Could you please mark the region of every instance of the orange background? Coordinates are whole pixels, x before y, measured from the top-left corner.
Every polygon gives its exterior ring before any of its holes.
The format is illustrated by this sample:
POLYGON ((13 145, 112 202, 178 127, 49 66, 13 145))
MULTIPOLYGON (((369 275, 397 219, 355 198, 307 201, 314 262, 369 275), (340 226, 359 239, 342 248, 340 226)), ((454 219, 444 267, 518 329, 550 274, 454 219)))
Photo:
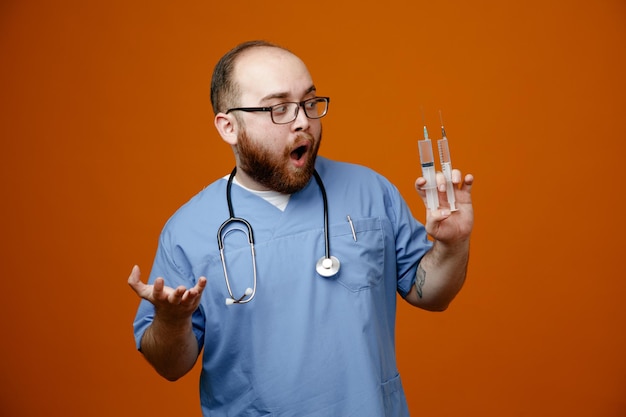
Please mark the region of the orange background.
POLYGON ((626 416, 626 290, 623 164, 626 99, 626 4, 623 0, 573 1, 425 1, 421 0, 281 2, 139 1, 3 1, 0 5, 0 156, 2 302, 0 306, 1 416, 199 416, 197 371, 173 384, 159 378, 134 348, 131 325, 138 301, 125 282, 133 263, 149 271, 161 226, 176 208, 214 179, 229 172, 233 164, 231 152, 213 129, 208 90, 213 65, 226 50, 244 40, 262 38, 290 47, 307 62, 320 94, 332 96, 330 113, 324 120, 323 155, 371 166, 396 183, 419 219, 425 211, 412 186, 419 173, 416 142, 421 136, 422 108, 433 139, 438 137, 438 111, 442 109, 455 167, 476 175, 474 192, 476 219, 468 283, 448 312, 433 314, 400 306, 398 321, 398 359, 412 413, 417 416, 626 416))

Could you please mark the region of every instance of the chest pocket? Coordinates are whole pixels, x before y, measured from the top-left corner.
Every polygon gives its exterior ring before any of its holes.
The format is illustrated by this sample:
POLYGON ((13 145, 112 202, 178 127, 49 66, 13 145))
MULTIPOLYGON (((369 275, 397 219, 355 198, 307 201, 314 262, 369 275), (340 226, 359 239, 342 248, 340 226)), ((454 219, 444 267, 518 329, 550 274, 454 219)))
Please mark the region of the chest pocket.
POLYGON ((383 229, 380 218, 363 218, 359 219, 351 218, 351 224, 347 219, 344 223, 335 224, 330 226, 330 247, 331 255, 336 256, 342 265, 336 277, 336 281, 349 290, 355 292, 367 290, 378 284, 383 279, 384 266, 385 242, 383 229))

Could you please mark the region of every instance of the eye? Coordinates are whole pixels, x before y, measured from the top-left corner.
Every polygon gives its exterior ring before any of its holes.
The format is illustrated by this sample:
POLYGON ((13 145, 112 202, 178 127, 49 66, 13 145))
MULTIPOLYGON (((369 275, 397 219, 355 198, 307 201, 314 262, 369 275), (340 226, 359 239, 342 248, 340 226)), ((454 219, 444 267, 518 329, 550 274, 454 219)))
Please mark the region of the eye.
POLYGON ((286 113, 289 107, 288 104, 284 103, 286 104, 280 104, 273 106, 272 107, 272 112, 276 115, 281 115, 286 113))

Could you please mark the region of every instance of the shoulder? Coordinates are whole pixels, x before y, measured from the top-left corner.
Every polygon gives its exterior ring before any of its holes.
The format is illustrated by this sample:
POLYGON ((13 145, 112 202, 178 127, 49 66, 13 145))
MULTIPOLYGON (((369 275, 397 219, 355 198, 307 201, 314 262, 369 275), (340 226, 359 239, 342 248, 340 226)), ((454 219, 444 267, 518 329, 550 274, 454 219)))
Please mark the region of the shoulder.
POLYGON ((357 174, 361 176, 364 176, 369 179, 376 178, 380 178, 386 180, 381 174, 366 166, 353 163, 333 160, 321 156, 317 158, 316 167, 321 176, 339 175, 348 174, 357 174))
POLYGON ((208 185, 180 207, 174 213, 168 220, 165 225, 164 230, 178 230, 205 226, 210 227, 209 222, 215 218, 219 219, 228 214, 228 210, 226 202, 226 180, 221 178, 208 185))
POLYGON ((395 193, 397 188, 384 176, 371 168, 358 164, 332 160, 324 157, 319 157, 315 167, 324 181, 330 184, 335 184, 341 187, 350 187, 383 190, 395 193))

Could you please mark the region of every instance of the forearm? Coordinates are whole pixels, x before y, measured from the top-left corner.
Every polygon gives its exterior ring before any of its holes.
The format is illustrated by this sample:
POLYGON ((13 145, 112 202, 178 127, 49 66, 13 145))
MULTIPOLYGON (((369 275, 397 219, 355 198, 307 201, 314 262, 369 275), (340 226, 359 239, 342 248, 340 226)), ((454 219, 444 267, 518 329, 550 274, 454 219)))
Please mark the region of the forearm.
POLYGON ((165 378, 171 381, 176 380, 183 376, 192 369, 197 359, 199 352, 198 344, 192 329, 191 319, 190 318, 181 322, 166 322, 155 317, 154 321, 146 331, 143 336, 141 342, 141 350, 146 359, 150 362, 157 372, 165 378))
POLYGON ((469 239, 449 245, 436 240, 432 248, 421 260, 416 276, 416 281, 405 299, 412 305, 431 311, 441 311, 445 310, 461 289, 464 283, 469 259, 469 239))

